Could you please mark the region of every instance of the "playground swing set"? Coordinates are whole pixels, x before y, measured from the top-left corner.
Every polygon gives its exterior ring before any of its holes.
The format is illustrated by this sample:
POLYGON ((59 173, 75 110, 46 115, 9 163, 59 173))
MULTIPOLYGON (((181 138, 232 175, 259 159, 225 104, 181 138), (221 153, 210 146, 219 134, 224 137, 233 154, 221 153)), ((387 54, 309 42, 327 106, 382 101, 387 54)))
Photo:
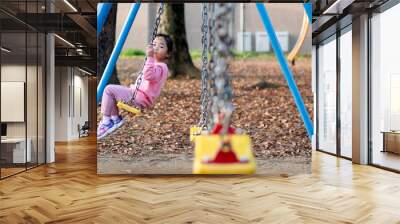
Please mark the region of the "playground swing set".
MULTIPOLYGON (((227 70, 228 66, 228 59, 231 55, 230 49, 233 42, 229 30, 230 24, 233 20, 233 8, 231 3, 202 3, 202 24, 201 31, 202 35, 201 102, 201 111, 200 120, 197 125, 190 128, 190 140, 195 142, 195 155, 193 165, 193 174, 248 174, 255 173, 256 165, 252 150, 250 137, 233 128, 231 124, 231 119, 234 108, 232 102, 232 91, 227 70), (212 17, 207 17, 210 12, 212 17), (210 60, 207 59, 210 54, 210 60)), ((313 126, 290 69, 287 60, 294 64, 294 60, 305 40, 311 19, 311 3, 304 3, 304 15, 302 28, 298 40, 286 60, 267 12, 262 3, 255 3, 270 40, 272 46, 294 99, 310 139, 313 134, 313 126)), ((104 89, 111 75, 135 18, 140 7, 140 3, 133 4, 99 83, 97 90, 97 102, 100 102, 104 89)), ((143 77, 143 69, 147 56, 136 80, 134 93, 131 102, 118 102, 117 106, 137 116, 141 114, 142 109, 132 106, 143 77)), ((99 35, 110 11, 112 3, 99 3, 98 8, 98 27, 97 34, 99 35)), ((157 33, 164 7, 164 3, 160 3, 152 34, 152 43, 157 33)))

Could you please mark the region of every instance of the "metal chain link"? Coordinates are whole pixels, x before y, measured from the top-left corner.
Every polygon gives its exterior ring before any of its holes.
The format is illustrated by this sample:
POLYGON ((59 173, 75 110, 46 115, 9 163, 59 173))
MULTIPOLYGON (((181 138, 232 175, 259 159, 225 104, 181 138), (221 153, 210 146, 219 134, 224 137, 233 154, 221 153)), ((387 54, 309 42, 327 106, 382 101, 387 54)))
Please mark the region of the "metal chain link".
POLYGON ((202 25, 201 30, 202 36, 201 40, 202 44, 202 61, 201 78, 202 82, 201 99, 201 117, 198 126, 202 128, 202 130, 206 129, 208 116, 208 109, 209 111, 208 103, 209 99, 208 86, 208 73, 207 69, 208 57, 208 28, 209 30, 208 23, 208 8, 206 2, 201 5, 203 6, 202 11, 202 25))
POLYGON ((233 111, 232 96, 233 96, 228 73, 228 59, 232 56, 232 52, 230 50, 233 44, 233 40, 230 34, 231 23, 233 18, 233 7, 232 3, 215 3, 215 16, 213 16, 213 22, 211 35, 214 37, 213 48, 211 51, 211 59, 212 63, 210 75, 211 75, 211 80, 215 83, 215 88, 211 88, 212 94, 212 116, 214 121, 218 119, 218 115, 222 113, 224 117, 222 124, 223 126, 222 135, 226 134, 230 123, 231 115, 233 111))
MULTIPOLYGON (((164 8, 164 3, 160 3, 160 5, 158 9, 157 16, 153 27, 153 31, 150 44, 151 42, 152 44, 157 34, 159 25, 161 20, 161 15, 163 14, 164 8)), ((132 105, 135 105, 135 99, 140 86, 143 79, 143 71, 145 64, 147 60, 147 55, 144 60, 144 62, 141 68, 135 83, 135 87, 136 87, 133 93, 133 96, 131 100, 132 105)))
POLYGON ((212 100, 208 102, 208 114, 209 112, 208 121, 208 125, 207 129, 210 131, 215 124, 214 119, 211 112, 211 108, 213 107, 214 97, 216 97, 215 86, 215 77, 214 79, 215 73, 214 75, 215 64, 213 55, 215 55, 216 50, 214 34, 214 30, 213 27, 215 27, 215 4, 213 3, 209 3, 209 10, 211 15, 209 19, 209 31, 210 35, 209 46, 209 53, 211 57, 208 66, 208 71, 209 77, 210 77, 208 81, 209 83, 209 89, 208 93, 210 97, 211 96, 212 100))

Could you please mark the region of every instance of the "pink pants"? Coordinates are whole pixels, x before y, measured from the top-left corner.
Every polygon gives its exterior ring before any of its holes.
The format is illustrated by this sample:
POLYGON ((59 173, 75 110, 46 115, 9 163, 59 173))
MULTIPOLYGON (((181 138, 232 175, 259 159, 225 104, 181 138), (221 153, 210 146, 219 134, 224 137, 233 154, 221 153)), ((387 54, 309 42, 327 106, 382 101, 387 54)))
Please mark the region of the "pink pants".
MULTIPOLYGON (((107 85, 104 91, 102 99, 101 107, 101 111, 103 115, 107 116, 118 115, 119 113, 118 107, 116 106, 118 101, 121 101, 127 103, 132 99, 133 95, 133 91, 131 88, 119 85, 107 85)), ((138 106, 140 105, 135 105, 138 106)))

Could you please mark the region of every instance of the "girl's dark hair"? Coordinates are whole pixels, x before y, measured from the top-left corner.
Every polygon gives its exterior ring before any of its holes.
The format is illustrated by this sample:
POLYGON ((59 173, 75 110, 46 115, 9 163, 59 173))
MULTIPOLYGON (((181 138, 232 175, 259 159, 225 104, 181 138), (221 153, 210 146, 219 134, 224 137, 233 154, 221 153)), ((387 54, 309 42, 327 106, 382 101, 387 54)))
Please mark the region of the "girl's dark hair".
POLYGON ((159 33, 154 37, 163 37, 167 45, 167 52, 170 53, 172 52, 173 47, 173 43, 172 39, 169 35, 161 33, 159 33))

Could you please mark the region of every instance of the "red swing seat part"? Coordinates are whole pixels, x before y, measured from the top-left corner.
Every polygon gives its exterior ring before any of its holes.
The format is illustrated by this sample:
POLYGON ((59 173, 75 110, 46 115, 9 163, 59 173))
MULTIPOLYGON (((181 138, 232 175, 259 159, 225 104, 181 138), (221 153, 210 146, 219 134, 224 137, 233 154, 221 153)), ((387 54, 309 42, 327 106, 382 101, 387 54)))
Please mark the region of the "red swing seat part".
MULTIPOLYGON (((214 159, 209 161, 206 162, 208 163, 236 163, 240 162, 231 147, 230 143, 228 142, 224 142, 221 147, 218 151, 214 159)), ((223 125, 219 123, 217 123, 214 127, 211 132, 211 134, 220 134, 223 129, 223 125)), ((229 125, 227 134, 231 135, 235 134, 236 130, 232 127, 230 126, 229 125)))
MULTIPOLYGON (((223 125, 219 123, 217 123, 214 127, 211 132, 211 134, 220 134, 223 129, 223 125)), ((234 134, 236 133, 236 129, 230 126, 229 125, 227 133, 230 134, 234 134)))

